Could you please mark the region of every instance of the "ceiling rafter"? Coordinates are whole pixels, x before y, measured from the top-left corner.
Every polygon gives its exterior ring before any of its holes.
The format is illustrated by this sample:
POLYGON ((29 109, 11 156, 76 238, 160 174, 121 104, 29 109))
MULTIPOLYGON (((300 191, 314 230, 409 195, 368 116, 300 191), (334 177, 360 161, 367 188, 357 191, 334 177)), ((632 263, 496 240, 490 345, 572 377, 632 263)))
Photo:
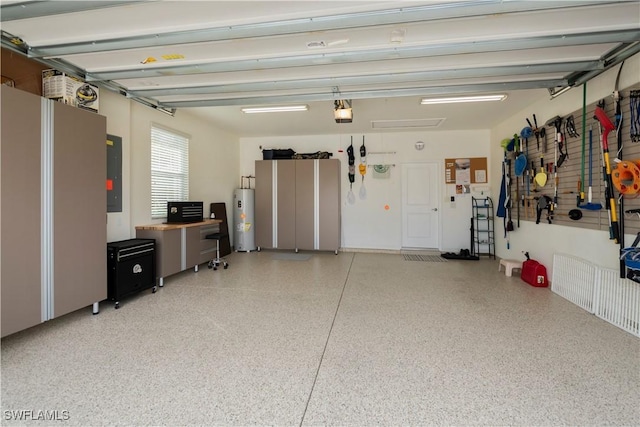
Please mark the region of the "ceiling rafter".
POLYGON ((555 64, 542 64, 484 67, 413 72, 375 74, 363 76, 351 76, 324 78, 313 78, 272 81, 225 84, 213 84, 202 86, 189 87, 167 86, 159 88, 143 88, 130 90, 130 94, 137 96, 155 97, 173 95, 190 95, 217 94, 242 91, 247 92, 252 92, 268 90, 309 89, 330 86, 366 85, 396 83, 417 83, 442 79, 461 79, 475 77, 515 76, 544 73, 549 74, 565 73, 579 70, 583 72, 604 69, 603 61, 597 60, 555 64))
POLYGON ((94 70, 86 73, 87 81, 113 80, 158 77, 175 74, 197 74, 249 70, 258 70, 318 65, 320 63, 349 63, 439 56, 486 52, 512 51, 526 49, 573 46, 608 43, 625 43, 640 40, 640 29, 633 30, 612 31, 565 35, 543 36, 501 40, 479 40, 472 43, 465 42, 445 43, 434 45, 413 46, 372 49, 362 51, 317 53, 313 54, 215 62, 180 65, 163 65, 106 71, 94 70))
MULTIPOLYGON (((561 8, 596 7, 602 5, 591 0, 556 1, 552 2, 538 1, 467 0, 416 6, 412 6, 345 14, 318 16, 307 18, 224 26, 192 30, 164 32, 153 32, 152 34, 91 40, 51 45, 30 46, 28 52, 30 57, 54 57, 84 53, 106 52, 115 50, 136 49, 161 45, 174 45, 238 39, 245 38, 274 36, 375 26, 474 17, 487 15, 513 13, 523 13, 561 8)), ((606 3, 626 3, 624 0, 606 3)), ((73 3, 88 3, 79 1, 73 3)))
POLYGON ((496 91, 519 90, 528 89, 549 88, 566 85, 568 81, 561 79, 551 80, 504 83, 492 83, 484 84, 437 86, 379 90, 355 91, 342 90, 338 92, 328 91, 318 93, 283 95, 279 96, 270 95, 266 97, 252 96, 218 99, 186 101, 162 102, 163 107, 175 108, 217 106, 240 105, 258 105, 276 103, 322 101, 331 101, 337 99, 362 99, 396 97, 437 95, 471 93, 475 94, 496 91))
POLYGON ((254 13, 250 2, 218 2, 193 2, 189 8, 175 8, 175 3, 159 1, 86 1, 62 2, 38 0, 0 4, 0 19, 6 23, 1 44, 40 62, 170 114, 178 108, 334 100, 336 86, 343 98, 362 99, 456 94, 545 89, 553 96, 591 79, 640 51, 640 27, 632 15, 640 10, 640 1, 568 0, 563 1, 457 0, 390 2, 357 2, 353 5, 301 7, 292 14, 284 7, 273 13, 265 7, 254 13), (112 18, 128 11, 151 18, 135 30, 112 18), (47 17, 55 15, 56 24, 66 29, 55 35, 60 42, 54 44, 40 28, 47 17), (99 21, 102 16, 110 17, 109 26, 101 33, 86 25, 72 25, 99 21), (222 11, 220 19, 205 19, 200 10, 222 11), (389 37, 403 24, 400 41, 389 37), (309 42, 322 43, 321 48, 313 49, 309 42), (166 10, 172 10, 176 16, 168 20, 166 10))
POLYGON ((81 1, 51 1, 36 0, 32 1, 20 1, 1 5, 0 22, 8 22, 16 20, 27 19, 62 14, 107 8, 116 6, 120 7, 129 4, 140 3, 147 0, 103 0, 81 1))

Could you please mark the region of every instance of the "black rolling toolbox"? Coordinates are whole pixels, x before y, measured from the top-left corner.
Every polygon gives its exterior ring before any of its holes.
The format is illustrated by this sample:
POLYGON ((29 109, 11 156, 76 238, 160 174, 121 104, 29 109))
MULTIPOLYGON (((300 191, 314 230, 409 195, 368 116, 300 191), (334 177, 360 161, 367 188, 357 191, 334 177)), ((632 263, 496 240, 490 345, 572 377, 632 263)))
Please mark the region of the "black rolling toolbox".
POLYGON ((119 301, 125 297, 150 288, 154 294, 156 290, 155 257, 155 239, 130 239, 107 244, 108 290, 108 300, 115 302, 115 308, 119 309, 119 301))

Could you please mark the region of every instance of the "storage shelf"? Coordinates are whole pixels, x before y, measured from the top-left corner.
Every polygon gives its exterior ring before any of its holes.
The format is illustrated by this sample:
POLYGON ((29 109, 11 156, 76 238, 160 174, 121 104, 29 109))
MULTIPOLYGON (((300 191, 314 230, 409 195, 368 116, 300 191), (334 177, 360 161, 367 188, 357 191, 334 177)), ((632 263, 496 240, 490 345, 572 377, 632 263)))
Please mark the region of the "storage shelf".
POLYGON ((480 256, 485 255, 496 259, 495 248, 494 224, 493 207, 493 203, 490 197, 482 198, 478 198, 472 197, 472 216, 471 220, 472 248, 473 255, 480 256))

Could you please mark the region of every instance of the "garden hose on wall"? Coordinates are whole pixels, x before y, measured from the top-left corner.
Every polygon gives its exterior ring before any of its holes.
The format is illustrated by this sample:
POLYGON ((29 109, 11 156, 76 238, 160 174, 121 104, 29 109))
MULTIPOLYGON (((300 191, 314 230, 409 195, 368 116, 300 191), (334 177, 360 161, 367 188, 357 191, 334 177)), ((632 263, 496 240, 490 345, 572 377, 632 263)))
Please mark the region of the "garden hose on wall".
POLYGON ((630 161, 621 161, 615 163, 612 169, 612 179, 613 185, 622 196, 637 196, 640 191, 640 159, 630 161))

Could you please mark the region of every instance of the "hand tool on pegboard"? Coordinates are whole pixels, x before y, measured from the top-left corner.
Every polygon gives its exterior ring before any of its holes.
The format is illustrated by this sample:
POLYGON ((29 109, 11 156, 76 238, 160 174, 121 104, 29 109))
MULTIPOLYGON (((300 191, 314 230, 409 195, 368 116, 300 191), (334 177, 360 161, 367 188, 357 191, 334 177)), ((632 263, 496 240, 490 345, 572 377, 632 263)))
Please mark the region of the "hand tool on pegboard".
POLYGON ((551 206, 551 213, 557 208, 558 200, 558 176, 557 172, 558 162, 558 152, 559 146, 562 142, 563 138, 562 130, 563 118, 559 116, 557 116, 547 121, 546 126, 552 126, 555 128, 554 147, 554 161, 553 165, 554 183, 554 193, 553 202, 551 206))
MULTIPOLYGON (((617 140, 617 159, 621 161, 623 157, 622 128, 623 118, 621 110, 621 105, 622 97, 619 90, 619 83, 620 75, 624 64, 624 60, 620 65, 617 75, 613 94, 615 105, 615 124, 617 140)), ((621 214, 619 224, 619 246, 620 254, 621 256, 625 248, 625 239, 624 235, 625 231, 624 219, 624 215, 621 214)), ((620 261, 619 268, 620 278, 626 278, 626 265, 623 257, 620 257, 620 261)), ((621 193, 618 198, 619 208, 619 212, 624 213, 624 201, 623 196, 621 193)))

